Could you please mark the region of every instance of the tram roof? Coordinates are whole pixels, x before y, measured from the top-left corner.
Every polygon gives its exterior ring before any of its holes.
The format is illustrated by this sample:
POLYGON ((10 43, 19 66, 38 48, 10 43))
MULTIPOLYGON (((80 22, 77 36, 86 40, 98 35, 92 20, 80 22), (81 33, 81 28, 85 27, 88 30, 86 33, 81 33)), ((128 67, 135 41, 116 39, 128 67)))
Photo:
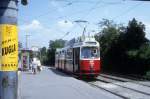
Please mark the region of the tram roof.
POLYGON ((72 46, 72 47, 76 47, 87 46, 99 46, 99 44, 95 39, 94 37, 86 37, 82 38, 79 38, 72 46))
POLYGON ((56 52, 64 51, 70 48, 74 48, 78 47, 87 46, 91 47, 94 46, 99 46, 99 42, 96 41, 94 37, 84 37, 86 38, 82 38, 74 39, 70 40, 65 46, 64 48, 58 48, 57 47, 56 52))

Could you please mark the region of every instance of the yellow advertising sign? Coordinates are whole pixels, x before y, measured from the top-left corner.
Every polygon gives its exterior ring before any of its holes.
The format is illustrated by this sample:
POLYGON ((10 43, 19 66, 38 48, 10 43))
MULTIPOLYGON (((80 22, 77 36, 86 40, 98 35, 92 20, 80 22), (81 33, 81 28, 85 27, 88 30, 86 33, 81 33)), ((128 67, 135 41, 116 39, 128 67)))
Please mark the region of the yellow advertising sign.
POLYGON ((17 26, 13 25, 2 24, 1 26, 0 24, 0 71, 16 71, 18 68, 18 37, 17 26))

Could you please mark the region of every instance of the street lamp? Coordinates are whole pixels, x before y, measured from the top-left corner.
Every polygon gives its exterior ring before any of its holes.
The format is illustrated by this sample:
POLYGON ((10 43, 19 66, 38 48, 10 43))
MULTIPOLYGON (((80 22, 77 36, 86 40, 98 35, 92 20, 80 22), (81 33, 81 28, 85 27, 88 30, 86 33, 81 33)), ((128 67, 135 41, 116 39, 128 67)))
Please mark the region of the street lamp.
POLYGON ((27 5, 28 4, 28 0, 21 0, 22 5, 27 5))

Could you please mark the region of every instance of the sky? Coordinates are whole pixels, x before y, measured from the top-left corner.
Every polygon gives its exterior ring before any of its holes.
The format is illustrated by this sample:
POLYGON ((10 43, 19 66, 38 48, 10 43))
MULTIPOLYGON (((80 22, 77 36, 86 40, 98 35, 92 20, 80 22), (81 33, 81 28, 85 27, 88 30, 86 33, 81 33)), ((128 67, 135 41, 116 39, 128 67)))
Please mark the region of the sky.
POLYGON ((82 35, 83 28, 86 27, 86 35, 91 34, 89 35, 94 35, 99 29, 97 23, 101 21, 103 18, 112 20, 118 24, 123 23, 121 24, 127 25, 129 21, 134 18, 146 25, 146 36, 149 40, 150 38, 150 12, 149 14, 150 6, 150 2, 125 0, 28 0, 29 4, 26 6, 19 4, 19 14, 18 18, 19 32, 19 41, 22 42, 24 48, 25 47, 26 41, 26 35, 28 35, 27 40, 28 47, 30 48, 33 46, 43 47, 44 46, 48 47, 49 42, 50 40, 61 39, 69 40, 75 37, 78 37, 82 35))

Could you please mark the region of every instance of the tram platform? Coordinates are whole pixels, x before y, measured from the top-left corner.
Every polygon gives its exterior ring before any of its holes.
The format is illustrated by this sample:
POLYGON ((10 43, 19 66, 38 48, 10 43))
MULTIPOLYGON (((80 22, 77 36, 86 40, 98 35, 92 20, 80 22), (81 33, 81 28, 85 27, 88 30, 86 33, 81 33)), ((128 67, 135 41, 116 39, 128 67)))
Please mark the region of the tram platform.
POLYGON ((38 73, 35 75, 28 71, 29 72, 21 72, 19 78, 20 76, 19 87, 19 95, 20 99, 120 99, 120 98, 110 93, 92 86, 87 83, 83 81, 67 75, 58 71, 53 68, 46 68, 46 67, 39 73, 38 73))

